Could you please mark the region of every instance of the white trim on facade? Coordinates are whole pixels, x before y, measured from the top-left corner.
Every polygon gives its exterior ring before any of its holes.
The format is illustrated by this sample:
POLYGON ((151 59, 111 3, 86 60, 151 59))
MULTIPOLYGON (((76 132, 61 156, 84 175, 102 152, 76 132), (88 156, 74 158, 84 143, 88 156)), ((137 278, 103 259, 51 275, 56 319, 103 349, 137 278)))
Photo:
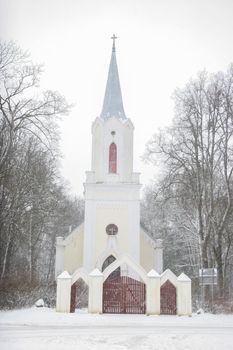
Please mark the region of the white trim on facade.
POLYGON ((145 270, 136 262, 130 257, 128 255, 124 254, 107 267, 103 272, 104 280, 105 281, 111 273, 119 267, 124 264, 128 265, 132 270, 138 274, 145 284, 147 284, 147 274, 145 270))
POLYGON ((102 266, 105 260, 111 255, 113 255, 116 259, 122 254, 118 248, 117 245, 116 237, 114 236, 108 236, 107 246, 106 247, 102 254, 98 257, 96 264, 96 269, 97 267, 100 271, 102 270, 102 266))
POLYGON ((88 274, 88 272, 83 267, 81 268, 80 268, 73 273, 72 276, 71 284, 73 284, 80 278, 88 285, 89 285, 88 274))
POLYGON ((161 277, 160 281, 161 287, 168 279, 176 288, 177 286, 177 277, 170 269, 166 269, 161 275, 161 277))

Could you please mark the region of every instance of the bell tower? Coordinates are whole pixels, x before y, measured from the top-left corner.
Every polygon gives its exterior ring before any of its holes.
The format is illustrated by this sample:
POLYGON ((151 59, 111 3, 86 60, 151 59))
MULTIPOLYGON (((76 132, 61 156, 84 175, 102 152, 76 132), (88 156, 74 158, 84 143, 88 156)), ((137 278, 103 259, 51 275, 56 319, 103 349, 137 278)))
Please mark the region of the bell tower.
POLYGON ((105 251, 109 245, 109 241, 114 242, 115 250, 122 254, 128 254, 139 263, 140 257, 140 193, 139 173, 133 172, 133 135, 134 127, 130 119, 126 117, 123 104, 116 57, 116 49, 115 44, 116 36, 113 34, 113 44, 106 88, 102 110, 100 116, 95 119, 92 126, 92 158, 91 171, 86 171, 86 180, 84 184, 85 194, 84 254, 83 259, 84 267, 89 271, 95 267, 99 256, 105 251), (109 225, 116 227, 114 237, 108 231, 109 225))

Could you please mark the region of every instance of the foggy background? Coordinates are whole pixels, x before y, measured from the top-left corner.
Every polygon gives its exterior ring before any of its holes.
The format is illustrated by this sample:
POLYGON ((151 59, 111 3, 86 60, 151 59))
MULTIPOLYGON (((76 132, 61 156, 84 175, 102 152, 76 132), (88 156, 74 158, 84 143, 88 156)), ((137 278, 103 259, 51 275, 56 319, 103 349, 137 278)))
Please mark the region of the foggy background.
POLYGON ((233 61, 233 2, 229 0, 114 0, 0 0, 0 35, 3 40, 14 40, 24 50, 31 52, 33 63, 44 63, 44 73, 41 79, 41 90, 50 89, 57 90, 67 98, 68 102, 74 104, 72 111, 61 123, 62 174, 69 181, 70 192, 82 195, 85 171, 91 168, 91 124, 101 112, 110 60, 112 42, 110 38, 114 32, 118 38, 116 42, 116 52, 125 112, 135 125, 134 144, 134 170, 142 172, 141 183, 146 184, 154 176, 155 170, 152 166, 146 165, 141 159, 146 143, 157 129, 168 125, 173 116, 173 102, 171 97, 175 87, 183 87, 190 78, 196 76, 197 72, 205 69, 210 72, 227 69, 229 63, 233 61))

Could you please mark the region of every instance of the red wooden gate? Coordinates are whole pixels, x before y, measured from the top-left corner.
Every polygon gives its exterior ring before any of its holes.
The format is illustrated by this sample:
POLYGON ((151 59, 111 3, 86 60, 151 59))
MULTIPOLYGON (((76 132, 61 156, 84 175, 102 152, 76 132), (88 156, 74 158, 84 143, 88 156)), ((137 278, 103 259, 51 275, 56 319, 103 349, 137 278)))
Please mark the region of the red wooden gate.
POLYGON ((119 313, 144 314, 146 308, 145 297, 146 293, 145 284, 126 276, 120 276, 113 279, 108 280, 108 279, 104 282, 103 289, 103 313, 119 313))
POLYGON ((161 286, 160 293, 160 313, 162 314, 166 314, 175 315, 176 313, 176 287, 168 280, 161 286))
POLYGON ((75 312, 76 304, 76 283, 74 283, 71 287, 70 305, 70 312, 73 313, 75 312))

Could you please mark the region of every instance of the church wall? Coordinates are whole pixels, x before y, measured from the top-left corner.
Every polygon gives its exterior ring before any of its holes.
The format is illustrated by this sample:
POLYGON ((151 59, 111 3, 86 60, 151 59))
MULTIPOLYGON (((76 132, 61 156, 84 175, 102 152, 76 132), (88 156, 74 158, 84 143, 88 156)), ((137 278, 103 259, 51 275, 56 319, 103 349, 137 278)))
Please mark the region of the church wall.
POLYGON ((97 206, 96 213, 96 243, 95 256, 95 260, 97 260, 99 256, 107 246, 107 242, 108 236, 106 232, 106 226, 112 223, 116 224, 118 228, 118 232, 116 238, 117 242, 117 246, 120 251, 128 253, 129 249, 128 243, 127 234, 129 230, 128 219, 128 209, 127 205, 123 205, 117 204, 119 205, 113 207, 109 204, 103 205, 105 204, 101 204, 97 206))
POLYGON ((103 166, 102 166, 104 161, 103 144, 103 123, 99 120, 101 119, 95 119, 97 120, 93 123, 92 132, 92 169, 95 173, 96 179, 94 179, 98 182, 103 180, 104 173, 103 172, 103 166))
POLYGON ((110 203, 114 201, 121 202, 129 203, 135 201, 139 203, 140 199, 140 194, 139 193, 141 186, 140 184, 124 184, 118 183, 104 184, 88 184, 84 184, 85 188, 85 200, 93 203, 98 202, 102 202, 107 201, 110 203))
POLYGON ((106 225, 113 223, 118 226, 119 232, 117 235, 117 246, 120 251, 131 255, 134 260, 138 262, 140 258, 139 245, 139 209, 139 196, 140 184, 89 184, 85 183, 85 228, 84 251, 84 267, 89 271, 94 268, 96 262, 99 256, 106 249, 107 243, 106 225))
POLYGON ((67 237, 66 242, 64 253, 64 270, 68 271, 71 274, 76 270, 81 267, 82 267, 83 263, 83 238, 84 240, 83 224, 79 229, 78 233, 76 233, 67 237))
POLYGON ((154 256, 155 252, 154 251, 154 247, 149 243, 151 242, 147 241, 145 236, 141 231, 140 238, 140 263, 143 268, 148 272, 153 268, 155 268, 154 263, 154 256))
POLYGON ((84 252, 83 261, 83 266, 90 272, 94 267, 94 257, 93 257, 95 249, 96 244, 95 229, 96 208, 95 201, 91 200, 91 198, 87 199, 87 193, 91 197, 89 193, 88 188, 90 186, 85 186, 85 216, 84 223, 85 221, 84 228, 84 241, 83 248, 84 252))
POLYGON ((137 201, 131 201, 129 207, 129 226, 128 237, 129 255, 134 258, 136 262, 140 263, 140 202, 139 200, 137 201))

